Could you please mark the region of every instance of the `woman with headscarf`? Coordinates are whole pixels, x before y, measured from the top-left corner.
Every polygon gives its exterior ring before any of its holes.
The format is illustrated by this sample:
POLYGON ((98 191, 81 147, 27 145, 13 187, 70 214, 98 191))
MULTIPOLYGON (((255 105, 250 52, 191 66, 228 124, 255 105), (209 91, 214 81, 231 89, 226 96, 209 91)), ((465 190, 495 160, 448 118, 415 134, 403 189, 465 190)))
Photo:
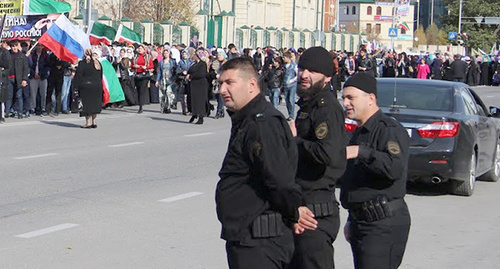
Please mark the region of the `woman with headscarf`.
POLYGON ((117 76, 124 93, 125 97, 125 101, 121 102, 124 104, 133 105, 137 104, 135 91, 133 89, 133 85, 132 80, 130 74, 130 60, 127 56, 125 47, 120 50, 120 54, 117 60, 117 76))
POLYGON ((204 51, 200 49, 194 53, 193 61, 195 61, 193 65, 189 68, 187 77, 190 82, 191 109, 192 115, 191 119, 188 121, 191 123, 198 117, 196 124, 203 124, 203 119, 206 115, 207 111, 208 95, 207 96, 208 84, 207 76, 208 74, 208 70, 206 62, 201 59, 204 57, 204 51))
POLYGON ((135 85, 137 90, 139 107, 138 113, 143 113, 143 105, 149 103, 149 99, 148 84, 152 76, 152 72, 154 68, 153 60, 150 54, 149 55, 146 51, 145 45, 140 44, 137 49, 137 53, 133 59, 131 68, 136 71, 135 81, 135 85))
POLYGON ((84 60, 79 62, 74 79, 74 87, 80 98, 82 105, 80 113, 81 117, 85 116, 86 120, 86 124, 80 127, 85 128, 97 128, 96 119, 97 114, 101 112, 102 106, 103 91, 102 80, 102 68, 98 58, 98 53, 94 52, 90 49, 86 49, 84 53, 84 60))

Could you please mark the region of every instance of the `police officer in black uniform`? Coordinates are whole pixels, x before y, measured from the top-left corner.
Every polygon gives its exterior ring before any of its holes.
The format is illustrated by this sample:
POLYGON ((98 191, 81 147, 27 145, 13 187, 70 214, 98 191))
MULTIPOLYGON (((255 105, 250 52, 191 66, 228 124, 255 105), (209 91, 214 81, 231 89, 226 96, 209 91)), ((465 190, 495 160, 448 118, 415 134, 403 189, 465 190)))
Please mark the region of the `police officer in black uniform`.
POLYGON ((225 240, 229 267, 254 269, 285 268, 292 258, 294 247, 291 227, 306 229, 315 229, 317 223, 308 207, 299 207, 302 203, 302 195, 299 187, 295 182, 295 175, 297 167, 297 148, 284 116, 271 105, 260 92, 258 75, 252 62, 245 58, 235 58, 225 63, 221 68, 220 91, 232 121, 231 134, 228 149, 219 174, 220 180, 217 185, 216 195, 217 213, 222 226, 221 237, 225 240))
POLYGON ((410 217, 407 205, 404 200, 406 189, 409 146, 409 138, 405 129, 395 120, 385 115, 377 105, 377 85, 374 77, 366 73, 358 73, 353 76, 345 83, 343 95, 345 108, 347 117, 358 122, 358 127, 345 151, 348 161, 346 172, 341 185, 341 203, 349 212, 349 217, 344 230, 345 238, 350 242, 353 253, 355 268, 362 269, 388 269, 396 268, 401 264, 407 241, 410 227, 410 217))
POLYGON ((332 94, 329 83, 333 73, 333 59, 326 49, 319 47, 312 47, 303 52, 298 64, 298 88, 297 93, 300 98, 298 103, 300 107, 296 121, 289 123, 299 150, 299 162, 296 180, 303 192, 303 203, 312 210, 318 223, 318 229, 295 235, 295 252, 290 268, 297 269, 320 268, 334 268, 334 254, 333 243, 337 236, 340 225, 338 203, 335 196, 336 181, 343 175, 346 166, 345 149, 347 138, 344 123, 344 116, 342 107, 336 97, 336 92, 332 94))

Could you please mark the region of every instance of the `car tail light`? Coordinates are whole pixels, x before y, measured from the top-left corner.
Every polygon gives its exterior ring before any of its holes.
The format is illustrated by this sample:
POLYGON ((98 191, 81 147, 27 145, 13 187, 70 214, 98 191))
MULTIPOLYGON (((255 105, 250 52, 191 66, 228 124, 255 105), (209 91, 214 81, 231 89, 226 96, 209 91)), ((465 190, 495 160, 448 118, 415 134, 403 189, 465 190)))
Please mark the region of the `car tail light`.
POLYGON ((418 129, 418 132, 421 137, 426 138, 434 138, 453 137, 457 135, 458 134, 459 126, 459 122, 451 122, 441 121, 439 122, 434 122, 418 129))
POLYGON ((358 127, 358 125, 356 121, 346 118, 345 119, 345 128, 347 132, 354 132, 358 127))

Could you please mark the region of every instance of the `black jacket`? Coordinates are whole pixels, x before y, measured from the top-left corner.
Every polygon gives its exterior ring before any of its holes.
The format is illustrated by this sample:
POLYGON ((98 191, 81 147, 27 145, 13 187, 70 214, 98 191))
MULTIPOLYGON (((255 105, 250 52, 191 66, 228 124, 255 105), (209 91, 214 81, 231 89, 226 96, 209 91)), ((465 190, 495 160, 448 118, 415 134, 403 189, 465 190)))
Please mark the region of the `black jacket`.
POLYGON ((300 109, 296 120, 297 132, 296 142, 298 147, 299 157, 299 163, 297 173, 297 182, 302 188, 304 200, 308 204, 332 201, 334 198, 335 186, 338 179, 343 175, 346 166, 345 151, 345 147, 348 142, 345 129, 343 109, 332 93, 326 88, 308 101, 299 100, 300 109))
POLYGON ((23 52, 18 52, 20 53, 14 53, 16 54, 11 53, 11 56, 13 64, 13 69, 10 69, 10 74, 14 74, 15 76, 15 80, 17 84, 18 87, 21 87, 22 80, 28 82, 29 73, 29 69, 28 60, 26 56, 23 52))
POLYGON ((443 63, 441 59, 435 58, 430 66, 431 70, 432 78, 435 79, 441 80, 443 78, 442 73, 442 69, 443 63))
POLYGON ((269 89, 276 88, 281 88, 282 84, 282 74, 283 74, 281 66, 277 68, 273 67, 266 72, 266 79, 267 85, 269 89))
POLYGON ((30 66, 30 78, 33 79, 35 78, 36 64, 38 63, 39 74, 41 79, 47 79, 48 77, 49 72, 48 63, 48 55, 45 51, 41 53, 43 54, 39 55, 35 52, 30 55, 30 62, 29 60, 30 66))
POLYGON ((451 66, 452 78, 465 81, 467 70, 467 65, 464 61, 460 60, 456 60, 451 63, 451 66))
POLYGON ((359 145, 359 150, 358 157, 348 161, 346 172, 342 179, 341 190, 341 201, 344 208, 349 209, 351 204, 363 202, 374 199, 379 196, 387 196, 388 200, 393 200, 404 197, 406 190, 407 174, 409 154, 409 138, 405 129, 395 120, 387 116, 380 110, 379 110, 362 126, 357 129, 354 133, 349 145, 359 145))
POLYGON ((0 48, 0 102, 6 102, 8 98, 9 72, 9 70, 11 66, 11 57, 10 52, 2 48, 0 48))
POLYGON ((292 137, 289 127, 283 115, 277 110, 260 94, 238 112, 230 113, 232 122, 231 135, 226 155, 219 173, 220 178, 216 190, 216 201, 218 218, 222 224, 222 238, 228 241, 237 241, 244 242, 252 239, 250 227, 253 220, 266 211, 279 212, 289 223, 298 220, 298 213, 297 209, 301 204, 301 194, 298 185, 294 182, 297 164, 297 149, 292 137))

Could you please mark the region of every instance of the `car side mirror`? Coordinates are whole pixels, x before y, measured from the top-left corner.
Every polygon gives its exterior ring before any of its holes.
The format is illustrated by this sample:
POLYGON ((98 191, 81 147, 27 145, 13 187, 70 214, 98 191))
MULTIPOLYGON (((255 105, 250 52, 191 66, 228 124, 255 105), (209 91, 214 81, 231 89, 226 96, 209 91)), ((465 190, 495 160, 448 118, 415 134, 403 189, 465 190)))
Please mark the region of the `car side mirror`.
POLYGON ((489 111, 492 117, 496 117, 496 118, 500 117, 500 108, 495 107, 491 106, 489 107, 489 111))

